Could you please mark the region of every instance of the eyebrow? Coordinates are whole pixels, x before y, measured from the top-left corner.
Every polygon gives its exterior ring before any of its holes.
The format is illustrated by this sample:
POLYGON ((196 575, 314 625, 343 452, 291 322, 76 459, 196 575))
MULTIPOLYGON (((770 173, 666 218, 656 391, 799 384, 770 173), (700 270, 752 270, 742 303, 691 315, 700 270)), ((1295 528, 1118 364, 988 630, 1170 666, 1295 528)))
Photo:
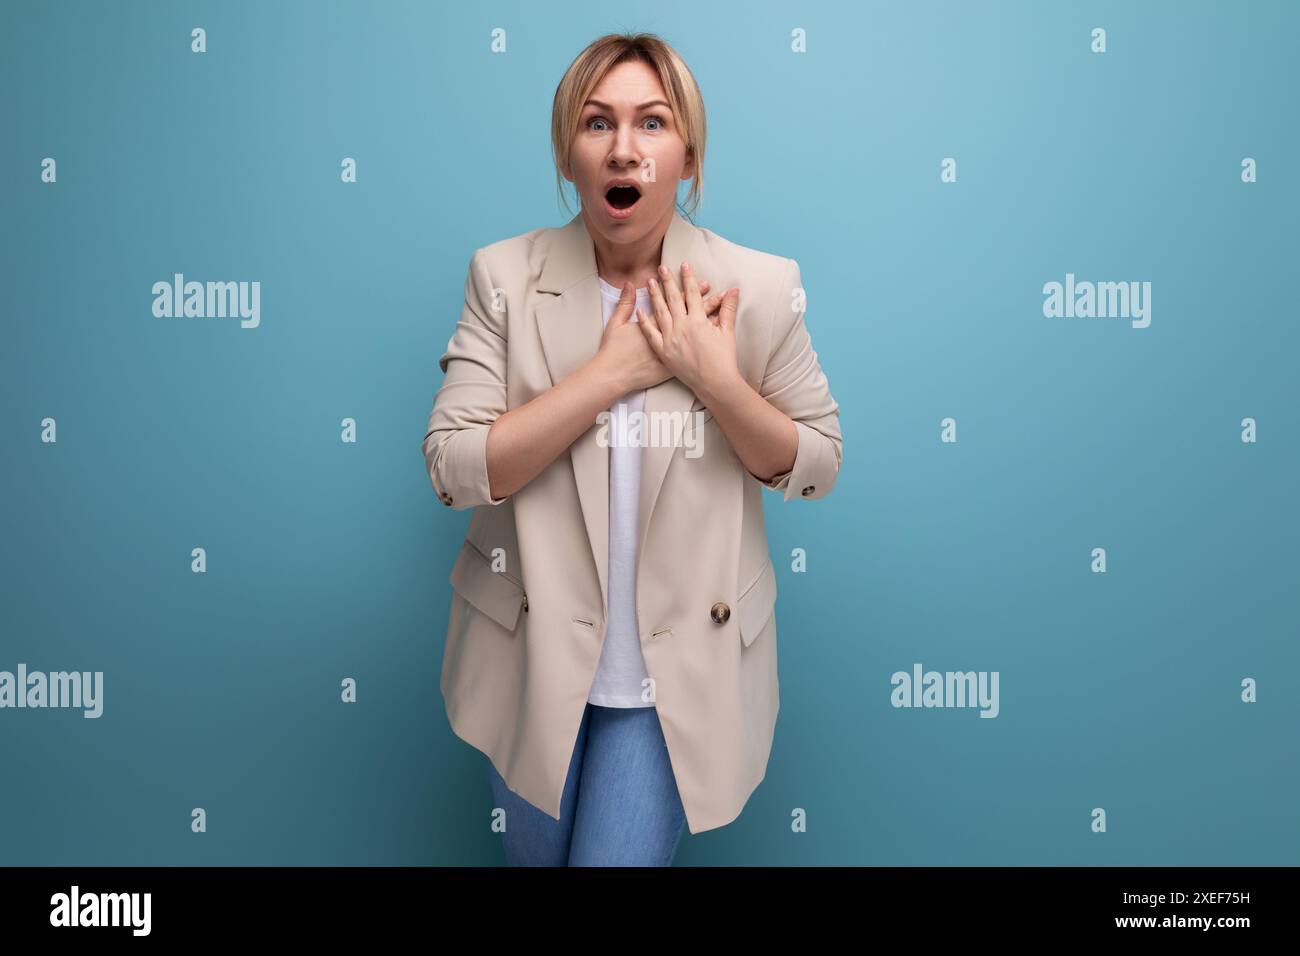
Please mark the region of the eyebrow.
MULTIPOLYGON (((671 109, 670 104, 662 100, 656 100, 644 103, 636 108, 638 112, 646 109, 652 106, 660 105, 671 109)), ((593 106, 603 109, 612 111, 613 108, 608 104, 594 99, 588 99, 583 106, 593 106)))

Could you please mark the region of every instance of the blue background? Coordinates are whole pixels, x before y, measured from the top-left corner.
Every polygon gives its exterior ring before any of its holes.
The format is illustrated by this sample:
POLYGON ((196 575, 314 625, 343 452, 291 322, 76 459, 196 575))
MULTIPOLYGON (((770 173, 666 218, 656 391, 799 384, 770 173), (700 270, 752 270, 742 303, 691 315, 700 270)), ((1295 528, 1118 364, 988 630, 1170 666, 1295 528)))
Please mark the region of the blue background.
POLYGON ((709 114, 704 202, 694 220, 733 241, 799 260, 809 298, 807 321, 842 414, 846 458, 834 494, 813 504, 764 493, 779 588, 780 719, 768 774, 735 824, 682 840, 677 864, 1295 864, 1300 861, 1297 675, 1297 249, 1296 3, 662 4, 611 15, 609 3, 6 3, 0 6, 3 281, 0 669, 105 671, 105 712, 0 710, 0 864, 449 864, 502 862, 482 756, 448 730, 437 685, 450 592, 447 576, 470 515, 437 503, 419 449, 474 248, 571 217, 557 202, 549 141, 551 95, 570 59, 604 31, 655 31, 678 48, 700 81, 709 114), (151 285, 178 272, 197 280, 260 280, 263 323, 153 317, 151 285), (893 709, 889 676, 917 662, 929 669, 1000 671, 1001 711, 893 709), (1042 285, 1077 278, 1152 281, 1152 321, 1044 318, 1042 285), (339 703, 342 677, 358 679, 359 703, 339 703), (43 417, 58 419, 58 444, 38 440, 43 417), (359 421, 358 444, 338 440, 343 417, 359 421), (1242 678, 1259 680, 1259 703, 1240 702, 1242 678), (208 53, 189 52, 192 27, 207 29, 208 53), (939 182, 940 160, 957 159, 958 183, 939 182), (957 419, 958 443, 939 442, 940 420, 957 419), (1092 548, 1107 548, 1108 573, 1090 573, 1092 548), (357 158, 358 183, 339 182, 344 156, 357 158), (194 546, 208 549, 208 573, 190 573, 194 546), (1259 421, 1258 444, 1239 441, 1245 416, 1259 421), (58 184, 39 182, 45 156, 58 160, 58 184), (1244 156, 1259 161, 1259 182, 1240 182, 1244 156), (1107 29, 1108 53, 1089 52, 1094 26, 1107 29), (1091 833, 1091 808, 1107 809, 1108 833, 1091 833), (790 573, 794 547, 808 549, 808 573, 790 573), (808 30, 808 53, 789 51, 794 27, 808 30), (507 30, 508 53, 489 52, 494 27, 507 30), (202 806, 209 832, 191 833, 190 809, 202 806), (793 807, 808 811, 808 832, 791 833, 793 807))

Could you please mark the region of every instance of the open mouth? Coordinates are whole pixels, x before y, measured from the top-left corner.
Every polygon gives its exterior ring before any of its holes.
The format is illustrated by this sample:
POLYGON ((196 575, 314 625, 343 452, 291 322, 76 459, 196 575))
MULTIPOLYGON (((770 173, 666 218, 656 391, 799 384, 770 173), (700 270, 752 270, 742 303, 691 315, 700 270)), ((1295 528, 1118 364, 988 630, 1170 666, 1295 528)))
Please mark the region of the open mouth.
POLYGON ((627 185, 613 186, 606 192, 605 197, 610 206, 617 210, 623 210, 630 209, 641 197, 641 193, 633 186, 627 185))

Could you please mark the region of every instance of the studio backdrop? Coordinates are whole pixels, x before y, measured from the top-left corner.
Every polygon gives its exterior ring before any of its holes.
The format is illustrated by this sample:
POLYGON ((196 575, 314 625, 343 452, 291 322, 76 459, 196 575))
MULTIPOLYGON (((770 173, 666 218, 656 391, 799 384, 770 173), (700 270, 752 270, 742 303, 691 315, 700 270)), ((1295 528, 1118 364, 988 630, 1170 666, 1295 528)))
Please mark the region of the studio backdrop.
POLYGON ((781 706, 768 773, 734 824, 682 839, 679 864, 1290 864, 1300 863, 1298 384, 1296 109, 1296 3, 693 3, 18 2, 0 5, 0 178, 4 319, 0 366, 3 527, 0 531, 0 864, 489 864, 503 861, 482 755, 450 732, 438 687, 453 564, 471 515, 438 503, 420 448, 475 249, 573 216, 556 196, 549 127, 553 89, 574 54, 603 32, 652 31, 675 45, 699 79, 708 113, 705 195, 693 221, 732 241, 798 261, 807 298, 806 323, 840 409, 845 454, 835 491, 817 502, 764 494, 777 597, 781 706), (184 307, 188 283, 225 290, 236 307, 218 314, 184 307))

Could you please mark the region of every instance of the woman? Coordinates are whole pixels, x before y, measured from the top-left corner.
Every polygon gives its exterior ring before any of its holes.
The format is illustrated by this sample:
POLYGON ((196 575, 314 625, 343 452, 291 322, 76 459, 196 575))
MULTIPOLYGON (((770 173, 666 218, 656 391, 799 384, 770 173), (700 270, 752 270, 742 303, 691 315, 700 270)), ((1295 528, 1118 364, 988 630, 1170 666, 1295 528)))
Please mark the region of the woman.
POLYGON ((692 179, 690 203, 701 197, 705 135, 704 106, 692 74, 673 50, 656 36, 601 36, 574 60, 556 90, 551 127, 557 172, 575 185, 582 211, 563 227, 539 229, 477 249, 470 262, 463 312, 439 364, 444 373, 422 446, 431 483, 446 507, 475 510, 451 575, 453 594, 440 685, 453 731, 486 754, 509 863, 548 865, 669 865, 685 825, 693 834, 734 821, 765 772, 778 710, 774 569, 765 538, 761 486, 804 500, 825 497, 836 481, 842 453, 838 411, 804 325, 799 270, 796 261, 736 245, 687 221, 675 208, 678 181, 692 179))

